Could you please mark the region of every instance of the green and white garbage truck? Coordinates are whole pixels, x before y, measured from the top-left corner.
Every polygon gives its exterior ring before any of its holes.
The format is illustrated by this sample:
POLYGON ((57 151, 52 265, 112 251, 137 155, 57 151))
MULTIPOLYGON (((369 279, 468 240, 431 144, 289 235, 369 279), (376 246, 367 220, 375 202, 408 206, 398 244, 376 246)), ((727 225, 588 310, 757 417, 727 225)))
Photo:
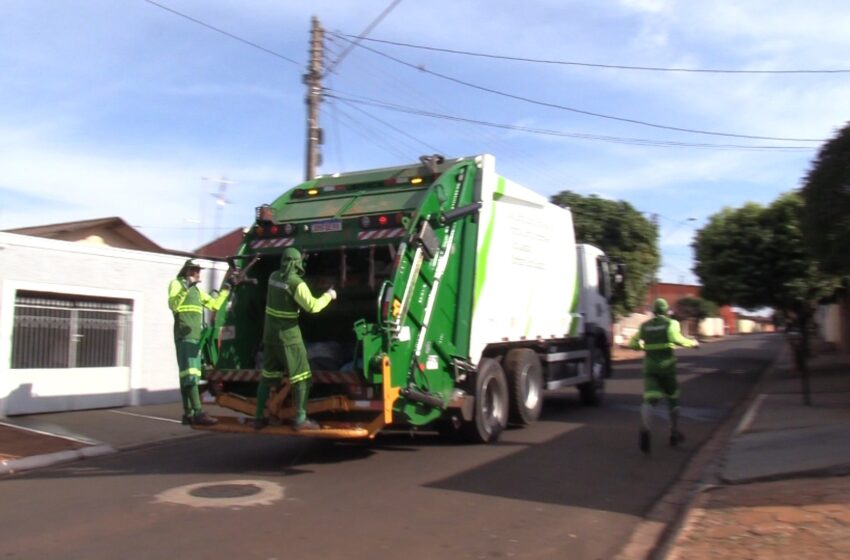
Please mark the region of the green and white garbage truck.
MULTIPOLYGON (((300 324, 314 373, 308 411, 322 429, 296 432, 289 427, 293 409, 286 384, 269 401, 266 412, 272 423, 260 432, 334 438, 371 438, 388 426, 431 427, 478 442, 494 442, 509 422, 528 425, 540 416, 544 391, 576 386, 583 402, 596 405, 602 397, 611 362, 611 276, 607 257, 595 246, 576 244, 571 212, 497 173, 492 155, 450 159, 425 155, 414 165, 322 176, 298 185, 270 204, 258 207, 255 223, 247 230, 238 254, 231 258, 233 287, 227 307, 216 316, 204 346, 207 386, 218 404, 253 417, 262 357, 262 334, 268 277, 278 268, 283 250, 295 246, 306 256, 306 282, 317 293, 333 286, 339 297, 319 314, 301 313, 300 324)), ((217 425, 198 429, 252 433, 251 418, 223 415, 217 425)))

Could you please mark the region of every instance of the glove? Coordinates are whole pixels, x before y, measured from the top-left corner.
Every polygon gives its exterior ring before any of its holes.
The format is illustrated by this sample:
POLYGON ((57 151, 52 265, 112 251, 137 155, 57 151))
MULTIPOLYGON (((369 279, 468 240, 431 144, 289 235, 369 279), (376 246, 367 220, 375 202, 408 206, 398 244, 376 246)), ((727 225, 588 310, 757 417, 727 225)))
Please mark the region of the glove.
POLYGON ((329 288, 326 292, 326 294, 330 295, 331 299, 334 300, 337 298, 337 292, 333 289, 335 288, 329 288))
POLYGON ((232 289, 232 287, 229 281, 225 281, 221 286, 221 291, 228 291, 232 289))

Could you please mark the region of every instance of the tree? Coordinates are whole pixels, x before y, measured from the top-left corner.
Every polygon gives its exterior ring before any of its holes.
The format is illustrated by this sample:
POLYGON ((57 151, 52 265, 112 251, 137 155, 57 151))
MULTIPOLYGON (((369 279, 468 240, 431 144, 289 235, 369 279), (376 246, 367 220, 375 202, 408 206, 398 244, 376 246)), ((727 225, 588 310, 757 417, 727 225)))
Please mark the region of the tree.
POLYGON ((615 318, 629 313, 643 302, 648 288, 659 266, 658 227, 627 202, 606 200, 593 195, 586 197, 566 190, 551 197, 552 204, 571 209, 576 233, 577 242, 595 245, 604 251, 613 263, 624 263, 626 271, 621 301, 615 301, 612 307, 615 318))
POLYGON ((822 147, 805 179, 801 193, 805 204, 802 216, 802 222, 805 238, 824 270, 831 273, 850 275, 850 261, 847 257, 847 245, 850 238, 850 123, 849 123, 822 147))
POLYGON ((787 318, 791 332, 797 333, 792 340, 796 364, 801 373, 804 401, 810 405, 807 363, 809 352, 809 332, 815 310, 820 299, 831 294, 837 286, 836 277, 822 273, 803 238, 801 227, 804 199, 796 192, 783 195, 766 208, 751 202, 738 209, 725 209, 711 217, 707 226, 698 231, 694 245, 696 261, 695 271, 703 285, 702 295, 720 304, 730 304, 749 309, 772 307, 787 318))

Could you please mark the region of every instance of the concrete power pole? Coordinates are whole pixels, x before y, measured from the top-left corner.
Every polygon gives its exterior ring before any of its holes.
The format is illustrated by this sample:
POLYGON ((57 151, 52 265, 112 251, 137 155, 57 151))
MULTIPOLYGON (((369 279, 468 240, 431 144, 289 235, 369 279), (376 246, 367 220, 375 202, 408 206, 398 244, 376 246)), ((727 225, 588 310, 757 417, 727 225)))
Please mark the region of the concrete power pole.
POLYGON ((305 180, 310 180, 316 177, 316 170, 322 161, 318 146, 322 143, 322 131, 318 125, 322 86, 321 82, 322 74, 323 42, 324 31, 317 17, 313 16, 311 22, 310 61, 308 71, 304 76, 304 82, 307 86, 306 102, 307 106, 307 130, 305 180))

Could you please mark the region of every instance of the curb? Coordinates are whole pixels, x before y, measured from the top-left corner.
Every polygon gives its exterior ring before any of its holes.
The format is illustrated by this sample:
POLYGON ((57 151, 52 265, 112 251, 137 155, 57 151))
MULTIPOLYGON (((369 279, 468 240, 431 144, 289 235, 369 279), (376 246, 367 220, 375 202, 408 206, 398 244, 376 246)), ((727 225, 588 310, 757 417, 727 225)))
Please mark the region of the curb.
POLYGON ((0 462, 0 475, 5 475, 18 473, 23 471, 35 469, 80 459, 101 456, 117 452, 112 446, 104 444, 89 447, 31 456, 18 459, 4 460, 0 462))
POLYGON ((718 477, 724 486, 738 486, 748 484, 768 482, 804 478, 824 478, 850 475, 850 463, 842 463, 834 465, 786 472, 731 480, 722 476, 718 477))
POLYGON ((727 418, 719 424, 703 445, 684 467, 681 474, 651 507, 632 533, 629 539, 616 556, 615 560, 641 560, 665 558, 666 554, 677 538, 687 527, 694 506, 706 492, 717 486, 719 468, 729 442, 755 414, 751 409, 761 404, 757 399, 762 381, 785 356, 787 349, 783 343, 776 355, 758 377, 750 391, 730 412, 727 418))

